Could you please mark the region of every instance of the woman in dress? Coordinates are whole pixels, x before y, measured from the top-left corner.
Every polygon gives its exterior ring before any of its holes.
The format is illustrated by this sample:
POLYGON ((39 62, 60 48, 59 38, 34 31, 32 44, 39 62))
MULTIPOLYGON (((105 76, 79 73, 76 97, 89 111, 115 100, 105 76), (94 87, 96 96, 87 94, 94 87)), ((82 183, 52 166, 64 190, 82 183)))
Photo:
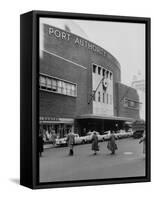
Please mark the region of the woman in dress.
POLYGON ((97 151, 99 151, 98 141, 98 137, 96 133, 97 132, 94 132, 92 138, 92 151, 94 151, 94 155, 98 154, 97 153, 97 151))
POLYGON ((119 149, 117 147, 117 145, 115 141, 115 136, 113 131, 111 131, 111 135, 107 145, 107 148, 112 152, 110 153, 114 155, 115 154, 115 150, 119 149))

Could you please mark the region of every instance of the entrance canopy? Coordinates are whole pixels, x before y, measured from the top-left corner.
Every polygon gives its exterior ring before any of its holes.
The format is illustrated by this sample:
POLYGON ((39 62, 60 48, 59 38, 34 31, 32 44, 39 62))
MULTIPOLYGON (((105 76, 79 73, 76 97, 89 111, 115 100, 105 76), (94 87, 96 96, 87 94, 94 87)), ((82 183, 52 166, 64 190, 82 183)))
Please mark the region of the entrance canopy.
POLYGON ((77 115, 76 119, 101 119, 108 120, 123 121, 127 121, 132 122, 136 119, 132 118, 122 117, 115 116, 101 115, 89 114, 86 114, 78 116, 77 115))

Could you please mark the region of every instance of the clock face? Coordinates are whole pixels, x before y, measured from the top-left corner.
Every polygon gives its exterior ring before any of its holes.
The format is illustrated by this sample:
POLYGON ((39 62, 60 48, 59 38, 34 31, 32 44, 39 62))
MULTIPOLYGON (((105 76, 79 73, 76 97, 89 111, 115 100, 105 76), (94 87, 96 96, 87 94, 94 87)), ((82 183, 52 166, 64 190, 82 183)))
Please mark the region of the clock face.
POLYGON ((106 89, 107 89, 108 84, 107 79, 104 79, 103 84, 103 88, 106 89))

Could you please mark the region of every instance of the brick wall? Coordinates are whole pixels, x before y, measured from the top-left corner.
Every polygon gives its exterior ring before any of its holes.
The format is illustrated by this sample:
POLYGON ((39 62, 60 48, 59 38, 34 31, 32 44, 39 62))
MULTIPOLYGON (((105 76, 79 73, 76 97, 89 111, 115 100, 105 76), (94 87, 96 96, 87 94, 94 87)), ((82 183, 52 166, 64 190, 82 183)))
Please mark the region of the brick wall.
POLYGON ((115 108, 117 111, 117 116, 123 117, 127 117, 137 119, 139 119, 139 110, 134 108, 132 108, 124 107, 124 98, 126 98, 136 101, 140 102, 139 101, 139 97, 136 90, 132 88, 120 83, 116 83, 116 92, 117 96, 115 104, 115 108))
POLYGON ((67 118, 72 118, 75 116, 76 110, 76 98, 74 97, 69 97, 65 95, 55 94, 51 92, 41 91, 41 89, 39 94, 40 98, 40 116, 47 117, 67 118))
MULTIPOLYGON (((56 77, 64 80, 73 82, 77 84, 77 96, 76 98, 48 92, 40 92, 40 116, 45 114, 50 116, 51 114, 57 116, 57 112, 58 113, 65 116, 68 115, 69 117, 77 115, 92 113, 92 103, 88 105, 88 102, 92 93, 92 64, 95 63, 104 67, 112 71, 113 73, 113 102, 117 101, 115 100, 116 93, 114 83, 121 80, 121 74, 120 70, 119 65, 107 51, 105 56, 91 50, 86 47, 78 45, 74 43, 76 37, 82 40, 82 38, 70 33, 71 35, 69 41, 64 39, 58 38, 53 35, 49 35, 48 28, 51 26, 47 25, 44 25, 44 47, 43 45, 44 50, 42 58, 40 60, 40 73, 42 73, 56 77), (85 69, 65 60, 55 56, 56 55, 52 55, 55 54, 85 67, 85 69)), ((114 107, 114 114, 116 114, 115 105, 114 107)), ((56 29, 61 31, 60 29, 56 28, 56 29)), ((97 47, 100 49, 102 47, 97 47)))
POLYGON ((40 115, 42 115, 46 113, 50 116, 52 110, 52 115, 56 116, 58 112, 66 116, 68 111, 69 118, 70 116, 74 117, 74 115, 79 115, 81 114, 90 112, 91 108, 88 104, 88 97, 87 92, 88 88, 87 83, 87 74, 86 70, 76 66, 70 63, 56 57, 50 54, 44 53, 44 59, 41 60, 40 65, 40 72, 61 79, 72 82, 77 84, 77 97, 73 97, 60 94, 45 92, 40 92, 40 115))

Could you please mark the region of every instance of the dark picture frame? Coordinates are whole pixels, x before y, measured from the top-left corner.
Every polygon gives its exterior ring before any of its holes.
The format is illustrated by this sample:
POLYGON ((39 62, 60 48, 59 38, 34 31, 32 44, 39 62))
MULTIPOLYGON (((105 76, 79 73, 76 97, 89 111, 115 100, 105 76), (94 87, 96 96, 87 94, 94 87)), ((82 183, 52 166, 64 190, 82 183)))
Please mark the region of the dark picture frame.
POLYGON ((103 185, 110 184, 130 183, 145 182, 149 182, 151 178, 151 128, 150 130, 151 122, 150 116, 151 108, 151 83, 150 79, 151 55, 151 32, 150 28, 151 24, 151 18, 139 17, 118 16, 104 15, 88 14, 74 13, 54 12, 44 11, 31 11, 20 16, 20 184, 33 189, 46 188, 68 187, 77 186, 103 185), (39 146, 38 148, 39 140, 38 134, 39 132, 39 122, 40 118, 39 111, 39 67, 40 63, 39 58, 39 20, 41 17, 44 18, 70 19, 79 20, 86 20, 112 22, 116 22, 145 24, 145 75, 146 107, 145 127, 146 131, 146 145, 145 168, 145 176, 117 178, 80 180, 64 181, 44 182, 40 182, 39 177, 39 146))

